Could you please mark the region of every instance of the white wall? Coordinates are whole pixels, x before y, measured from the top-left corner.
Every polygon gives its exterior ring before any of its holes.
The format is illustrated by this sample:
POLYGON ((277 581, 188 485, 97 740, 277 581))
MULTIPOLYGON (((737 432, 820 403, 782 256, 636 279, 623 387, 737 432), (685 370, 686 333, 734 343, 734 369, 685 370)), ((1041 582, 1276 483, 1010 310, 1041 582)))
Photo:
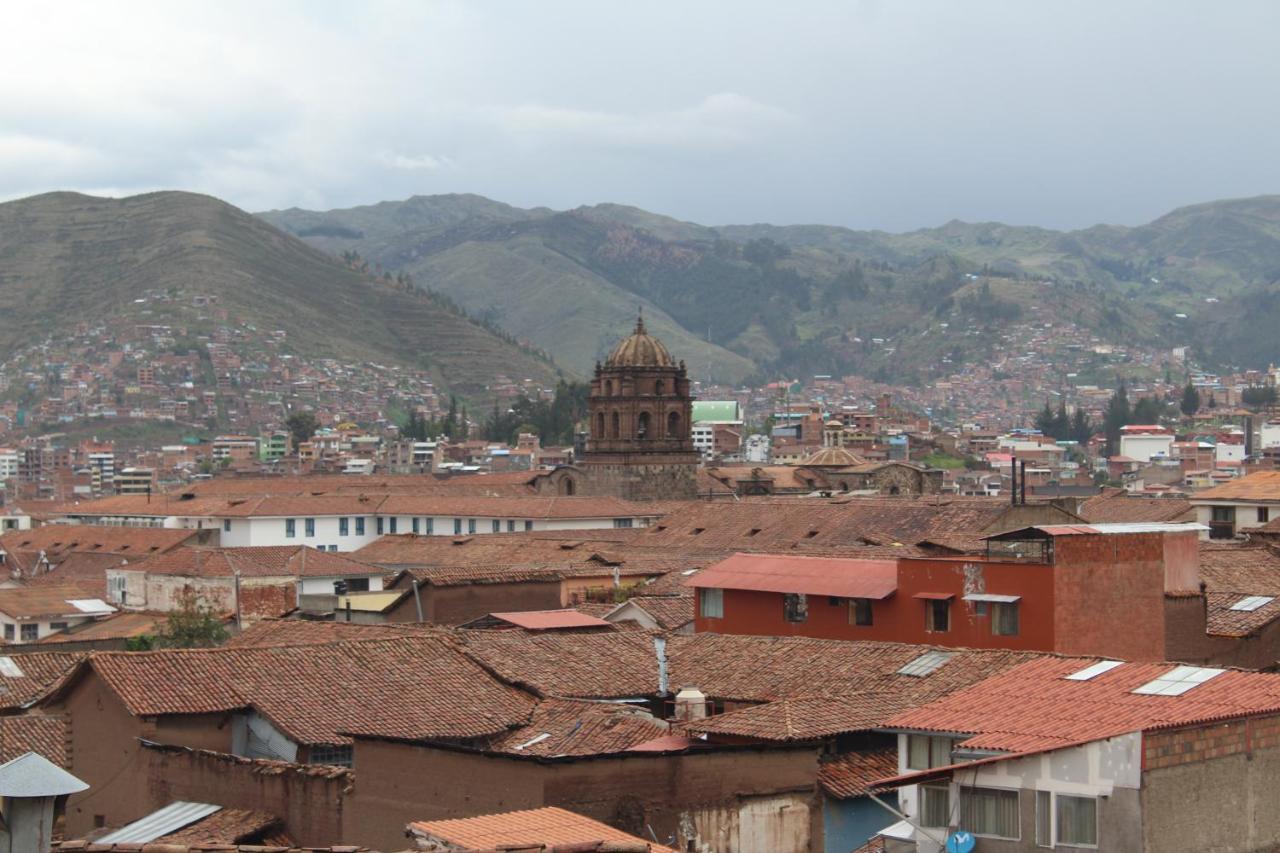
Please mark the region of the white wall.
POLYGON ((378 539, 374 515, 365 515, 364 535, 357 535, 356 516, 348 516, 348 535, 340 536, 340 519, 336 516, 314 516, 314 535, 308 537, 305 517, 295 517, 295 535, 291 537, 286 536, 286 520, 282 517, 261 517, 224 519, 219 522, 220 536, 220 545, 224 547, 303 545, 328 550, 334 545, 339 552, 356 550, 378 539), (226 526, 226 521, 230 521, 230 530, 226 526))
POLYGON ((1170 456, 1174 437, 1170 435, 1121 435, 1119 453, 1123 456, 1142 461, 1147 461, 1157 456, 1170 456))
POLYGON ((18 645, 34 641, 28 640, 23 640, 20 626, 24 624, 35 624, 37 628, 37 640, 55 633, 61 633, 62 629, 54 630, 51 626, 53 622, 66 623, 69 628, 87 621, 93 617, 68 617, 51 620, 33 622, 29 620, 18 621, 4 614, 0 614, 0 637, 7 643, 18 645), (12 637, 8 636, 11 629, 12 637))
POLYGON ((1280 446, 1280 422, 1269 422, 1263 424, 1260 429, 1260 447, 1264 449, 1270 447, 1280 446))

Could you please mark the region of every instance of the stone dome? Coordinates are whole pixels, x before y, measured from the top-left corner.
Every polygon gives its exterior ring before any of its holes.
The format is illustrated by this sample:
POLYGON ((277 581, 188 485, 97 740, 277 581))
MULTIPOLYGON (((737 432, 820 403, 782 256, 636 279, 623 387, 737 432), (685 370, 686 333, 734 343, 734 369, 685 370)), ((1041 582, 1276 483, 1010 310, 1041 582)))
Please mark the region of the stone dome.
POLYGON ((648 334, 641 316, 637 321, 635 329, 632 335, 618 343, 606 360, 605 367, 675 367, 676 365, 665 345, 658 339, 648 334))
POLYGON ((831 446, 822 449, 806 459, 802 464, 807 467, 848 467, 862 464, 863 460, 844 448, 835 446, 831 446))

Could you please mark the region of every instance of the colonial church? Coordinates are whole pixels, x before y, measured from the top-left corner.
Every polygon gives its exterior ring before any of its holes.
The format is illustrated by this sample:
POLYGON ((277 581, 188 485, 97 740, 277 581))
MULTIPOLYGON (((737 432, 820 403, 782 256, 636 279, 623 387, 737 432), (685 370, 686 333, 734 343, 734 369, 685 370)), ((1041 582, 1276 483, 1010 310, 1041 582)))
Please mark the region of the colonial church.
POLYGON ((634 500, 690 499, 696 496, 699 457, 694 449, 691 432, 692 400, 685 363, 676 362, 662 342, 648 333, 641 316, 632 335, 617 344, 603 365, 596 364, 588 401, 590 428, 583 455, 571 466, 563 466, 536 480, 539 492, 562 495, 614 496, 634 500))

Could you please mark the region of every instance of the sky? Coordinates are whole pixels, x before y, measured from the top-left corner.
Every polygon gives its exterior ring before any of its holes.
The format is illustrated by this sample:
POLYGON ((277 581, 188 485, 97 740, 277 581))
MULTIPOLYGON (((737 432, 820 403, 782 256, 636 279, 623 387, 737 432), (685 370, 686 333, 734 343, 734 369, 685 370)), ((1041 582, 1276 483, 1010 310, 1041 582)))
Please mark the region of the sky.
POLYGON ((169 188, 210 193, 249 210, 345 207, 420 194, 471 192, 523 207, 621 203, 702 223, 818 223, 901 231, 962 219, 1071 228, 1106 223, 1142 224, 1181 204, 1280 192, 1280 112, 1274 105, 1280 74, 1280 2, 1157 0, 841 0, 834 2, 527 0, 304 2, 103 2, 7 4, 0 62, 0 200, 60 189, 116 196, 169 188))

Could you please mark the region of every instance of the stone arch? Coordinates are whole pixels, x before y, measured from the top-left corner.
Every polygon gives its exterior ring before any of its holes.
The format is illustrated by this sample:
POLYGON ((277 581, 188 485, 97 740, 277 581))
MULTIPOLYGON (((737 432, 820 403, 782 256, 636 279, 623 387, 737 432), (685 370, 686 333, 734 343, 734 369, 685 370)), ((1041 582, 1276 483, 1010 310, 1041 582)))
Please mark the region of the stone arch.
POLYGON ((636 437, 639 439, 646 439, 649 435, 651 417, 649 411, 641 411, 638 418, 636 437))
POLYGON ((598 412, 596 416, 596 421, 595 438, 605 438, 605 416, 604 412, 598 412))
POLYGON ((654 387, 654 394, 657 396, 663 396, 665 392, 665 382, 661 379, 656 379, 654 387))
POLYGON ((666 430, 668 438, 677 438, 681 437, 680 431, 681 427, 681 417, 679 412, 673 411, 668 414, 667 419, 666 430))
POLYGON ((572 477, 566 476, 560 482, 558 492, 561 496, 574 496, 576 493, 576 482, 572 477))
POLYGON ((612 380, 604 380, 604 396, 613 396, 614 392, 614 388, 612 380))
POLYGON ((620 426, 620 413, 616 410, 611 413, 611 432, 610 437, 615 439, 620 438, 621 429, 620 426))

